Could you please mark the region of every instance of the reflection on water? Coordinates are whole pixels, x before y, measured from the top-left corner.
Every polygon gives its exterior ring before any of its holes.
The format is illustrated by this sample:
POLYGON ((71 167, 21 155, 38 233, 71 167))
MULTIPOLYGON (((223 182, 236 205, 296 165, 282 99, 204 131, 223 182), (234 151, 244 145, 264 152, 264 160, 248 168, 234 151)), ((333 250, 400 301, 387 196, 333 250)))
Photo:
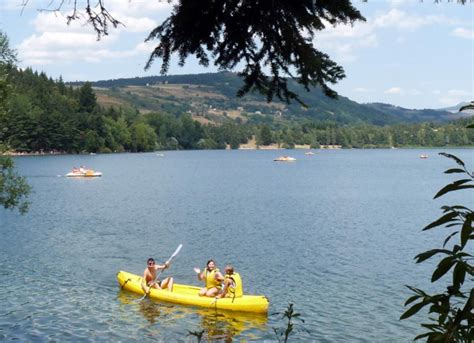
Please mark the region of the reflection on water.
POLYGON ((238 312, 224 311, 213 309, 205 309, 189 307, 165 303, 149 299, 139 300, 140 298, 135 294, 122 289, 117 295, 117 298, 126 311, 137 311, 152 325, 162 322, 165 318, 168 322, 187 321, 194 323, 188 330, 188 337, 199 336, 206 341, 216 341, 230 342, 237 337, 244 335, 246 339, 258 339, 258 336, 248 331, 267 331, 267 316, 259 314, 251 314, 238 312))
POLYGON ((158 304, 148 301, 140 301, 139 303, 138 301, 140 311, 143 315, 145 319, 149 321, 150 324, 155 324, 157 320, 157 319, 162 313, 160 306, 158 304))
POLYGON ((148 298, 140 301, 141 297, 133 293, 126 291, 119 291, 117 298, 122 304, 137 309, 150 324, 154 324, 158 322, 158 318, 170 318, 174 320, 182 319, 186 316, 181 309, 177 308, 170 304, 166 304, 153 301, 148 298))
MULTIPOLYGON (((233 338, 240 335, 246 331, 253 329, 264 331, 266 330, 267 316, 265 315, 251 314, 223 311, 219 311, 208 309, 200 309, 196 310, 201 318, 201 324, 197 331, 204 331, 203 338, 209 341, 217 340, 227 342, 231 342, 233 338)), ((256 339, 256 336, 252 337, 253 336, 245 335, 250 339, 256 339)))

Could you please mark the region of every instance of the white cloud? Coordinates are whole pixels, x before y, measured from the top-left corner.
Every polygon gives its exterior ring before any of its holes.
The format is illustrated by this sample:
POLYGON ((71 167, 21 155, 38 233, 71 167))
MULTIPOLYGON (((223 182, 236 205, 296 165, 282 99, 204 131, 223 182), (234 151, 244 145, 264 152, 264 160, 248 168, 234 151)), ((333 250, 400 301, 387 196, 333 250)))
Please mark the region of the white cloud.
POLYGON ((354 57, 351 52, 353 48, 351 44, 339 44, 335 46, 333 46, 333 48, 336 52, 339 61, 345 63, 352 61, 355 59, 355 55, 354 57))
POLYGON ((134 0, 132 1, 116 1, 107 3, 109 10, 113 15, 117 15, 121 13, 126 14, 132 17, 144 17, 150 15, 152 12, 154 17, 158 14, 166 15, 170 13, 174 4, 173 2, 154 0, 155 1, 147 0, 134 0))
POLYGON ((156 46, 158 44, 155 42, 150 41, 148 42, 142 42, 138 44, 135 48, 135 51, 138 53, 145 53, 150 54, 156 46))
POLYGON ((384 91, 385 94, 402 94, 402 89, 399 87, 393 87, 389 89, 384 91))
POLYGON ((428 16, 411 15, 404 11, 397 9, 392 9, 386 13, 378 15, 374 20, 374 26, 379 27, 394 27, 399 29, 410 30, 412 31, 421 27, 440 24, 447 25, 455 25, 461 23, 457 20, 454 20, 444 15, 426 15, 428 16))
MULTIPOLYGON (((75 33, 53 32, 46 32, 40 35, 34 34, 22 42, 18 47, 20 60, 26 65, 37 65, 59 63, 69 63, 77 61, 82 61, 88 63, 98 63, 106 59, 121 58, 137 54, 136 50, 124 51, 114 51, 107 48, 103 41, 98 42, 94 33, 75 33)), ((118 36, 112 36, 107 38, 109 43, 115 40, 118 36)))
POLYGON ((318 34, 318 38, 320 35, 323 39, 338 38, 358 38, 366 36, 373 31, 373 26, 366 22, 358 22, 353 26, 349 24, 345 25, 340 25, 334 26, 327 22, 323 22, 326 28, 318 34))
MULTIPOLYGON (((78 61, 89 63, 98 63, 106 59, 120 58, 139 54, 145 52, 151 52, 153 45, 142 43, 135 47, 128 49, 124 46, 134 42, 124 39, 125 35, 138 32, 149 32, 158 25, 157 21, 149 18, 148 16, 158 17, 169 13, 171 6, 167 1, 114 1, 107 4, 109 12, 125 26, 119 25, 116 29, 110 26, 108 35, 101 37, 100 41, 97 41, 97 35, 93 29, 87 22, 87 17, 84 12, 78 11, 79 19, 71 21, 67 26, 67 15, 72 14, 72 6, 69 2, 64 3, 60 11, 39 12, 31 22, 36 32, 24 40, 17 47, 19 56, 24 65, 36 65, 58 63, 72 63, 78 61), (121 47, 114 50, 110 49, 113 43, 120 43, 121 47)), ((32 6, 45 9, 56 9, 59 3, 52 0, 50 4, 28 4, 30 11, 32 6)))
POLYGON ((470 39, 474 39, 474 30, 472 30, 461 28, 456 28, 456 29, 452 31, 452 33, 453 35, 458 37, 470 39))
POLYGON ((67 14, 63 14, 58 12, 40 12, 32 22, 34 27, 37 32, 61 32, 65 31, 70 32, 91 32, 85 26, 81 24, 80 20, 71 21, 69 25, 67 25, 67 14))
POLYGON ((373 47, 377 46, 377 39, 376 35, 372 33, 372 34, 366 36, 362 38, 358 44, 358 45, 364 47, 373 47))
MULTIPOLYGON (((344 62, 353 61, 357 59, 357 55, 356 51, 362 48, 372 48, 378 46, 378 40, 377 33, 381 30, 396 29, 402 32, 412 32, 423 27, 438 25, 449 26, 467 24, 455 19, 442 15, 430 15, 424 16, 411 14, 397 8, 392 8, 385 12, 379 12, 372 18, 367 18, 367 22, 357 22, 353 25, 350 24, 333 26, 327 22, 324 22, 326 28, 322 31, 317 33, 314 43, 317 47, 330 52, 338 62, 344 62)), ((466 38, 472 38, 473 32, 469 30, 458 28, 452 34, 466 38)), ((395 1, 391 1, 391 5, 399 5, 404 4, 409 0, 399 0, 395 1)), ((399 36, 395 41, 402 45, 405 41, 405 37, 399 36)))
POLYGON ((384 14, 377 16, 374 20, 374 25, 377 27, 389 27, 410 28, 415 28, 422 25, 424 18, 420 17, 409 16, 404 12, 398 9, 391 9, 390 11, 384 14))
MULTIPOLYGON (((94 32, 92 27, 87 24, 87 15, 82 12, 78 13, 79 18, 76 20, 72 20, 67 26, 67 16, 73 12, 40 12, 32 22, 37 32, 63 31, 72 32, 94 32)), ((149 32, 158 25, 156 21, 145 16, 138 17, 123 13, 116 12, 112 15, 124 25, 118 25, 117 28, 109 27, 109 34, 110 34, 119 30, 131 32, 149 32)))
POLYGON ((338 62, 347 63, 356 60, 357 56, 353 52, 362 47, 375 47, 377 44, 377 38, 373 31, 373 27, 371 24, 363 23, 359 23, 354 26, 348 25, 339 25, 334 27, 328 23, 325 23, 326 29, 318 33, 315 41, 314 42, 318 48, 331 51, 338 62))
POLYGON ((444 106, 453 106, 458 104, 464 101, 470 101, 474 99, 474 95, 473 91, 469 92, 470 91, 456 89, 452 89, 445 92, 441 92, 442 96, 438 98, 438 103, 439 103, 444 106))
POLYGON ((157 23, 153 20, 147 17, 140 17, 138 18, 125 15, 117 15, 117 18, 123 23, 125 27, 123 29, 130 32, 149 32, 157 26, 157 23))
POLYGON ((98 45, 95 34, 91 33, 76 33, 54 32, 46 32, 39 35, 34 34, 22 42, 19 46, 19 50, 35 50, 39 51, 48 50, 56 50, 66 48, 80 49, 85 47, 88 48, 98 45))
POLYGON ((385 94, 399 95, 410 96, 416 96, 424 93, 417 89, 403 89, 399 87, 392 87, 384 91, 385 94))

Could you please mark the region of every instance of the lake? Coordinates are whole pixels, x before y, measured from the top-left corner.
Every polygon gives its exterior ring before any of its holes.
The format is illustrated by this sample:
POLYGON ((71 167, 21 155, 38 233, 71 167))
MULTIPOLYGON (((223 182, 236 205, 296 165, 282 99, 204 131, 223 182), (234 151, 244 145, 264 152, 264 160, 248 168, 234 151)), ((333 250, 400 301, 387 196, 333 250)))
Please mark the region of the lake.
POLYGON ((13 211, 0 210, 0 340, 41 341, 197 341, 188 331, 204 331, 204 336, 220 340, 277 340, 272 328, 284 328, 286 323, 277 316, 259 317, 229 314, 150 301, 134 301, 141 296, 119 290, 115 275, 120 270, 141 274, 150 255, 163 263, 181 243, 184 247, 163 276, 173 275, 177 283, 201 285, 192 267, 204 267, 208 259, 215 259, 220 269, 230 262, 242 276, 245 293, 266 295, 270 300, 270 313, 284 311, 291 302, 305 321, 304 328, 309 332, 300 332, 293 338, 298 341, 337 342, 407 342, 422 331, 418 324, 425 319, 422 315, 400 322, 404 302, 411 294, 404 284, 426 289, 440 289, 429 282, 434 262, 415 265, 413 258, 420 252, 443 245, 444 230, 421 232, 423 227, 441 215, 440 206, 447 204, 473 205, 472 193, 458 192, 436 200, 431 200, 438 190, 457 177, 442 173, 456 164, 436 153, 444 151, 457 155, 473 169, 474 155, 470 149, 393 149, 389 150, 322 150, 309 157, 302 151, 181 151, 135 154, 36 156, 15 158, 19 171, 33 187, 30 210, 24 217, 13 211), (73 179, 62 176, 80 164, 102 172, 103 178, 73 179), (282 154, 297 158, 296 163, 272 162, 282 154), (429 154, 429 159, 419 159, 420 154, 429 154))

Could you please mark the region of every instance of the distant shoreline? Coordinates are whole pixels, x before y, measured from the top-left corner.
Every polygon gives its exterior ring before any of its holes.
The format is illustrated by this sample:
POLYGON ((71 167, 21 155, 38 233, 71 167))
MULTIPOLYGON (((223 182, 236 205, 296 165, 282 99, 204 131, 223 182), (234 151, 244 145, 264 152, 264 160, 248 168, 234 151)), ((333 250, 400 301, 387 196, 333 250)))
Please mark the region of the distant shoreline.
POLYGON ((41 151, 27 152, 15 151, 5 151, 7 152, 0 153, 1 156, 43 156, 62 155, 66 155, 70 153, 55 151, 49 151, 47 152, 41 151))
MULTIPOLYGON (((310 145, 295 145, 293 149, 289 149, 284 148, 281 146, 277 144, 273 144, 264 146, 258 146, 255 144, 241 144, 238 149, 239 150, 294 150, 294 149, 301 150, 310 150, 315 149, 313 150, 322 149, 342 149, 342 145, 321 145, 320 148, 313 148, 312 149, 310 145)), ((227 149, 230 149, 230 146, 228 146, 227 149)))
MULTIPOLYGON (((306 145, 296 145, 293 149, 288 149, 275 145, 277 144, 266 146, 249 146, 245 144, 234 150, 283 150, 287 151, 296 150, 349 150, 353 149, 357 150, 361 150, 365 149, 370 150, 385 149, 383 150, 410 149, 474 149, 474 146, 453 146, 435 147, 417 146, 395 147, 385 147, 351 148, 347 148, 337 145, 323 145, 319 148, 311 148, 306 145)), ((10 156, 14 157, 29 156, 44 156, 67 155, 97 155, 94 153, 73 153, 53 151, 47 152, 26 152, 9 151, 0 153, 0 156, 10 156)), ((215 150, 217 149, 196 149, 194 150, 160 150, 144 152, 132 152, 126 151, 122 152, 98 153, 97 154, 110 154, 133 153, 152 153, 174 151, 182 151, 215 150)), ((226 150, 231 150, 229 146, 226 150)), ((223 150, 222 148, 217 150, 223 150)))

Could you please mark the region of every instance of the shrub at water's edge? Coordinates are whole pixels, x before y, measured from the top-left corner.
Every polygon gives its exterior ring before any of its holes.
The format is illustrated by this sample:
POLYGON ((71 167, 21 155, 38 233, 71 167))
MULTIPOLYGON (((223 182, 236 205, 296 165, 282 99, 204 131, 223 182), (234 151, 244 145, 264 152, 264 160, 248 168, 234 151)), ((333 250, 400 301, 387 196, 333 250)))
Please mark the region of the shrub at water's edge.
POLYGON ((8 156, 0 156, 0 205, 7 209, 11 209, 18 208, 21 214, 25 214, 27 212, 29 205, 27 198, 31 190, 31 186, 29 185, 24 177, 18 175, 15 169, 14 161, 8 156))
MULTIPOLYGON (((3 133, 7 127, 0 126, 0 159, 0 205, 7 209, 12 209, 17 208, 23 215, 27 211, 29 203, 27 199, 31 189, 25 178, 20 176, 16 173, 14 161, 8 156, 1 156, 6 147, 2 144, 3 140, 3 133)), ((16 52, 9 47, 9 41, 7 36, 0 30, 0 120, 6 116, 7 112, 7 98, 10 92, 10 87, 7 70, 16 62, 16 52)))

